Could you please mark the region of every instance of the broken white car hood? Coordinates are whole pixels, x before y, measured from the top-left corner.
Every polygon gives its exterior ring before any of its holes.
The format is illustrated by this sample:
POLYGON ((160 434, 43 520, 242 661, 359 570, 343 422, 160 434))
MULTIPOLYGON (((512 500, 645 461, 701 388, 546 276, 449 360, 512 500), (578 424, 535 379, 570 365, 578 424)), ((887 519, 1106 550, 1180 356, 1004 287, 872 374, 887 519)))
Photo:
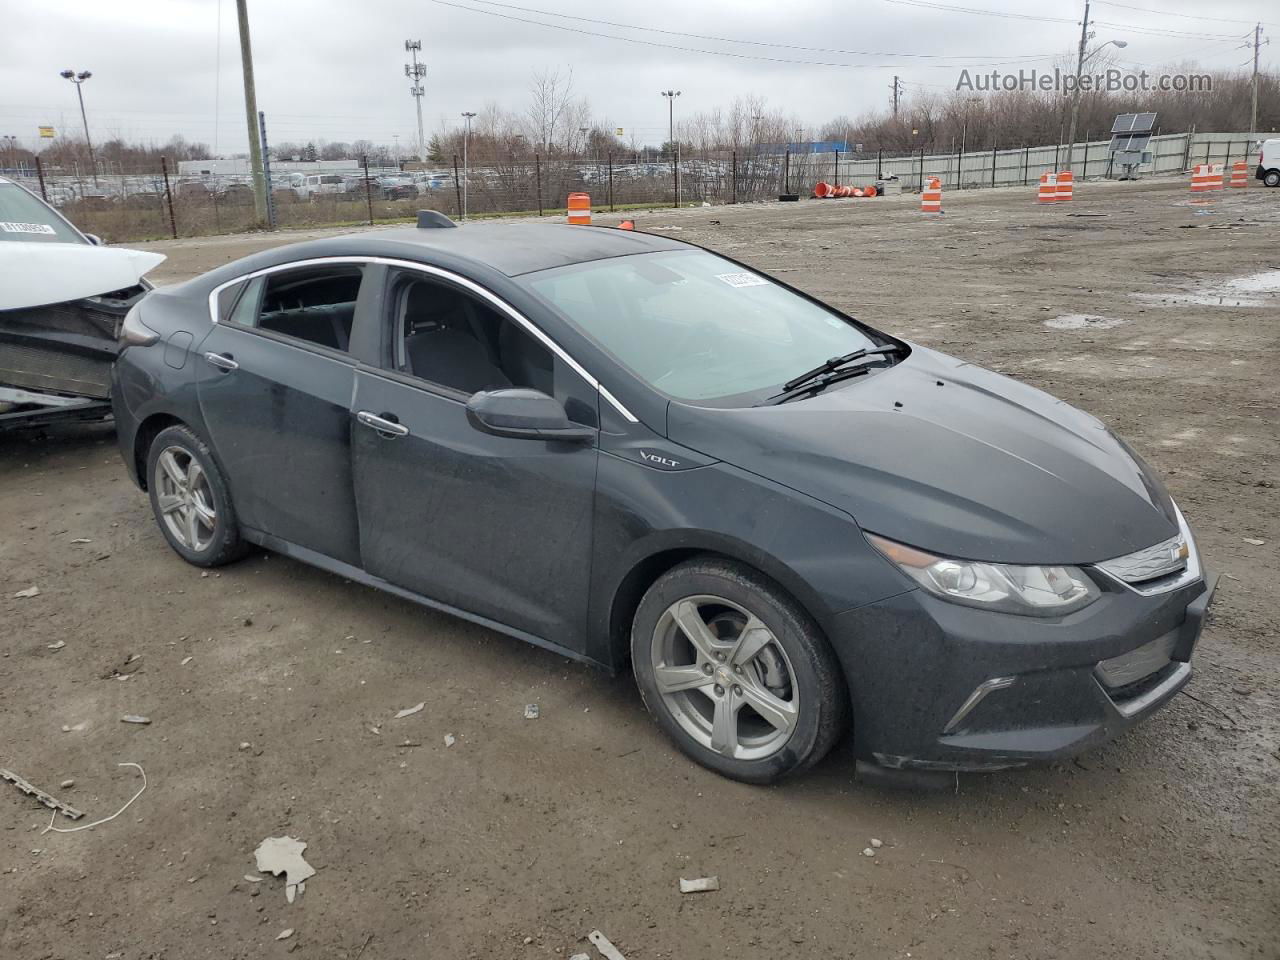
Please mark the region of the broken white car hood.
POLYGON ((18 309, 77 300, 134 286, 149 271, 167 258, 161 254, 131 249, 71 243, 25 242, 0 242, 0 310, 18 309))

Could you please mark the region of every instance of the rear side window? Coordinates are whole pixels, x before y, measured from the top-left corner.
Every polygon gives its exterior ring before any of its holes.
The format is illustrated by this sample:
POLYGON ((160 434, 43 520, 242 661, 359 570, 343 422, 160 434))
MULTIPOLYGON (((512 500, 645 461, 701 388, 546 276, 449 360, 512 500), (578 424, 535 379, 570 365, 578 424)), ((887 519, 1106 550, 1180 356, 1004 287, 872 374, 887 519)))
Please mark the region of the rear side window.
POLYGON ((362 273, 360 266, 340 266, 284 271, 255 278, 246 283, 225 315, 226 323, 271 333, 337 351, 348 352, 362 273))

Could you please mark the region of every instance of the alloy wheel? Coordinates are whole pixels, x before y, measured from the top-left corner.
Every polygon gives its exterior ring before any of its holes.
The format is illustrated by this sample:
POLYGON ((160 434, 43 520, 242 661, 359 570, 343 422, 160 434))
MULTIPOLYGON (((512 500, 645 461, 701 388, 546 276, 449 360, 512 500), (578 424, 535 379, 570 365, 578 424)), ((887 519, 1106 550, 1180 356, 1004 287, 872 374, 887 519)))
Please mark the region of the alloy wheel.
POLYGON ((159 512, 168 531, 179 544, 196 553, 206 550, 213 540, 217 519, 213 495, 208 476, 198 460, 182 446, 169 446, 162 451, 156 461, 154 481, 159 512))
POLYGON ((667 709, 683 730, 699 744, 725 757, 740 760, 760 760, 782 749, 795 731, 799 716, 799 694, 790 660, 772 631, 749 610, 727 599, 712 595, 695 595, 679 600, 668 607, 656 623, 651 648, 655 682, 667 709))

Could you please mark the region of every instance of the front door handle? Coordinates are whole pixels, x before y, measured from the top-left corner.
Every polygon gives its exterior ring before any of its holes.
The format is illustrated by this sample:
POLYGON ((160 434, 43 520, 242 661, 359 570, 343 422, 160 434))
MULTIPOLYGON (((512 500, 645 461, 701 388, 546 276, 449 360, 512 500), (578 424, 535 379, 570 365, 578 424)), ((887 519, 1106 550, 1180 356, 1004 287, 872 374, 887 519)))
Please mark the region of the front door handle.
POLYGON ((207 362, 225 372, 230 372, 238 369, 239 365, 231 356, 212 352, 207 352, 203 355, 207 362))
POLYGON ((395 420, 374 414, 368 411, 360 411, 355 415, 358 422, 377 431, 382 436, 390 438, 406 436, 410 433, 409 428, 395 420))

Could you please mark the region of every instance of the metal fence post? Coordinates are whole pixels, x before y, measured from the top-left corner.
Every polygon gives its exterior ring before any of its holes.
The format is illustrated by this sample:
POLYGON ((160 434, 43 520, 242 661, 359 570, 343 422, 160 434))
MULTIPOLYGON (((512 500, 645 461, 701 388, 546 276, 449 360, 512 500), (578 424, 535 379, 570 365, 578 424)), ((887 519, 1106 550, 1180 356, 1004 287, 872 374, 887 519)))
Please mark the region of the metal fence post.
POLYGON ((36 155, 35 160, 35 165, 41 193, 42 199, 48 202, 46 187, 43 171, 43 166, 40 157, 36 155))
POLYGON ((372 204, 371 188, 369 172, 369 164, 367 155, 363 155, 362 160, 364 172, 365 189, 368 213, 368 222, 372 226, 374 222, 374 218, 372 204))
POLYGON ((1024 145, 1024 165, 1022 185, 1026 186, 1028 182, 1029 154, 1029 145, 1024 145))
POLYGON ((679 153, 678 144, 672 144, 673 188, 673 208, 678 208, 680 195, 679 168, 679 153))
POLYGON ((276 230, 278 225, 274 194, 271 181, 269 152, 266 133, 265 116, 264 111, 259 111, 259 127, 263 172, 265 184, 268 225, 269 229, 276 230))
POLYGON ((615 211, 614 185, 612 155, 611 152, 607 153, 608 171, 608 183, 609 203, 610 213, 615 211))
POLYGON ((457 155, 453 154, 453 165, 455 180, 456 209, 459 217, 461 216, 462 206, 461 182, 459 177, 458 160, 457 155))
POLYGON ((161 162, 166 201, 169 217, 172 238, 177 240, 178 234, 168 173, 166 157, 161 156, 161 162))
POLYGON ((541 188, 541 174, 540 159, 539 155, 535 154, 535 187, 537 196, 536 198, 538 210, 538 217, 544 216, 541 188))
POLYGON ((790 150, 787 148, 784 155, 784 182, 783 193, 790 194, 789 178, 790 174, 790 150))
POLYGON ((918 189, 923 190, 923 178, 924 158, 925 152, 923 146, 920 150, 919 171, 919 178, 918 189))
POLYGON ((737 160, 736 149, 731 152, 731 203, 737 204, 737 160))
POLYGON ((1087 178, 1088 172, 1089 152, 1090 142, 1087 138, 1084 144, 1084 155, 1081 170, 1081 180, 1087 178))
POLYGON ((1054 167, 1054 172, 1060 169, 1060 144, 1055 144, 1054 167))
POLYGON ((1208 164, 1210 161, 1210 156, 1211 142, 1206 138, 1205 147, 1205 156, 1204 163, 1208 164))
POLYGON ((833 185, 839 185, 839 169, 840 153, 838 149, 834 151, 834 178, 833 185))
POLYGON ((997 152, 997 146, 993 144, 992 155, 992 163, 991 186, 993 189, 996 185, 996 174, 997 152))

